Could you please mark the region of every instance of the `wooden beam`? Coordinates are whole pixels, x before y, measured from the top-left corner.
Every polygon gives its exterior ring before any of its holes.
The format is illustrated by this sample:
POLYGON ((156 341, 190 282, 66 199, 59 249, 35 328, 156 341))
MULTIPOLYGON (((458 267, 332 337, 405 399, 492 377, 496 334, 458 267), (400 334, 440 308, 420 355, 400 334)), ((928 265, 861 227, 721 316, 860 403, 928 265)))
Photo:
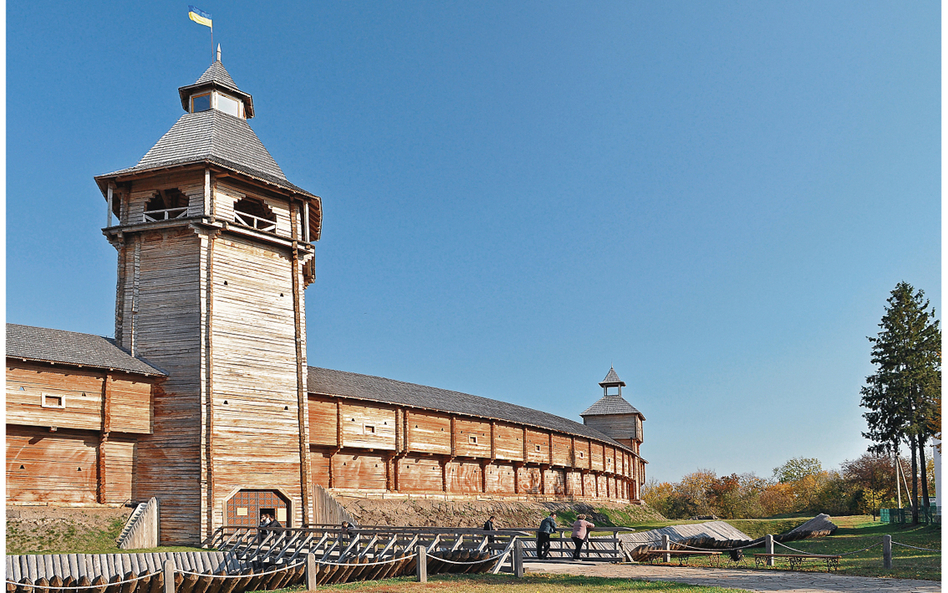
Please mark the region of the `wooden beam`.
POLYGON ((412 445, 411 434, 411 430, 409 414, 409 410, 405 408, 403 415, 404 429, 403 433, 404 445, 404 451, 409 451, 412 445))
MULTIPOLYGON (((305 337, 304 321, 302 312, 301 278, 303 271, 298 249, 292 249, 291 265, 294 327, 296 385, 297 389, 298 444, 300 467, 300 479, 302 511, 302 521, 304 525, 310 523, 310 508, 312 504, 310 485, 312 478, 311 462, 309 454, 308 415, 308 394, 304 346, 305 337)), ((298 232, 298 225, 292 202, 290 202, 291 236, 295 237, 298 232)))
POLYGON ((210 168, 205 167, 204 172, 204 182, 203 205, 203 214, 206 216, 213 216, 214 210, 214 196, 212 192, 211 181, 211 173, 210 168))
POLYGON ((456 417, 452 414, 450 417, 450 446, 451 458, 454 458, 457 454, 457 438, 456 417))
POLYGON ((102 428, 97 449, 97 465, 96 469, 97 483, 97 502, 101 504, 108 502, 107 481, 107 470, 106 447, 109 439, 111 426, 111 389, 112 377, 111 373, 106 373, 103 378, 102 383, 102 428))
POLYGON ((548 462, 551 467, 554 464, 553 453, 553 433, 551 430, 548 434, 548 462))
POLYGON ((206 499, 202 503, 203 509, 206 514, 206 530, 201 531, 201 538, 208 537, 214 530, 214 481, 215 477, 214 468, 214 390, 213 375, 214 351, 213 347, 214 291, 214 247, 217 233, 207 233, 205 285, 206 297, 205 325, 204 332, 205 364, 201 371, 204 375, 204 386, 205 394, 202 413, 206 415, 204 440, 205 448, 205 458, 201 464, 205 469, 206 475, 202 476, 206 481, 206 499))
POLYGON ((113 196, 114 184, 110 183, 107 189, 107 223, 106 228, 112 227, 113 203, 113 196))
POLYGON ((493 419, 490 422, 490 457, 491 461, 495 461, 497 457, 496 454, 496 423, 493 419))

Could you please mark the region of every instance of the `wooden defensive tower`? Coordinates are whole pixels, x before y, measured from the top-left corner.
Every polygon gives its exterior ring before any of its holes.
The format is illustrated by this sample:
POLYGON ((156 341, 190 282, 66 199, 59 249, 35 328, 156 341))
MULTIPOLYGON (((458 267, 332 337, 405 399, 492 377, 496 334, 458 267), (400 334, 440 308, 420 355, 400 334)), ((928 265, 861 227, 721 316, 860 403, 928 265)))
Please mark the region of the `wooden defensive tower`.
POLYGON ((603 389, 603 397, 596 402, 581 414, 584 424, 599 431, 631 449, 635 457, 636 474, 640 478, 632 483, 634 489, 631 498, 636 499, 640 497, 639 489, 644 480, 646 461, 640 457, 640 447, 644 439, 643 429, 644 415, 622 397, 622 388, 627 384, 620 379, 612 366, 606 376, 599 384, 603 389))
POLYGON ((154 397, 153 432, 138 441, 133 491, 136 499, 161 498, 162 542, 190 542, 247 513, 247 499, 272 508, 284 524, 299 525, 312 519, 304 290, 314 279, 314 247, 321 228, 321 198, 291 184, 246 121, 255 115, 252 96, 238 88, 218 58, 195 83, 178 89, 184 114, 135 166, 94 178, 108 202, 108 226, 102 231, 118 252, 115 327, 116 343, 169 375, 154 397))

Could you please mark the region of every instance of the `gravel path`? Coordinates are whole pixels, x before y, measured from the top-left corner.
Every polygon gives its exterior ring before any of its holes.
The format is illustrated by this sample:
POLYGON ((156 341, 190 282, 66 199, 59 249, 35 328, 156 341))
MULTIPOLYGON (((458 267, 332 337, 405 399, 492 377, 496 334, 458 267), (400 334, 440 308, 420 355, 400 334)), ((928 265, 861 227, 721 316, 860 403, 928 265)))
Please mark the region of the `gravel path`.
POLYGON ((941 592, 941 583, 933 581, 848 576, 827 573, 766 570, 664 566, 641 564, 615 564, 572 562, 527 562, 524 569, 529 573, 547 573, 667 581, 697 585, 723 587, 763 593, 777 592, 794 593, 933 593, 941 592))

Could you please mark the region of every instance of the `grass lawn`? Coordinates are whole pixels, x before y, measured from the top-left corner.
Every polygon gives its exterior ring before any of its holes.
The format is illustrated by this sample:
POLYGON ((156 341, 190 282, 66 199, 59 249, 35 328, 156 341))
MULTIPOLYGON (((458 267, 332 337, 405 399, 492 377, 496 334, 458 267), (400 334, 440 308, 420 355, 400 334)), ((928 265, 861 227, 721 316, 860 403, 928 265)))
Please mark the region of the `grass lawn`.
MULTIPOLYGON (((640 581, 564 575, 529 575, 519 578, 508 575, 483 575, 430 575, 427 583, 420 583, 408 577, 394 579, 318 587, 317 591, 356 593, 412 593, 416 592, 475 593, 561 593, 566 589, 572 589, 586 593, 607 593, 627 591, 657 593, 747 593, 743 590, 700 586, 654 581, 640 581)), ((302 588, 281 590, 285 592, 299 592, 302 588)))
MULTIPOLYGON (((832 517, 832 521, 840 527, 832 536, 791 542, 785 545, 807 553, 844 555, 840 562, 839 574, 863 576, 941 580, 941 526, 887 524, 872 520, 870 515, 843 517, 832 517), (893 542, 893 570, 883 570, 882 549, 881 544, 883 535, 891 535, 893 542), (935 552, 917 550, 897 545, 897 543, 923 548, 939 550, 935 552), (858 551, 871 547, 868 551, 858 551)), ((775 545, 775 553, 795 553, 779 545, 775 545)), ((812 563, 806 570, 820 570, 819 564, 812 563)))
MULTIPOLYGON (((830 517, 839 528, 832 536, 802 540, 786 543, 792 550, 775 543, 775 553, 797 553, 842 555, 838 573, 856 576, 887 577, 932 580, 941 580, 941 525, 925 526, 886 524, 874 520, 868 515, 830 517), (883 570, 882 547, 882 535, 891 535, 893 542, 893 569, 883 570), (898 543, 937 551, 923 551, 896 545, 898 543)), ((764 535, 784 533, 808 520, 811 517, 799 518, 750 520, 729 520, 725 521, 755 539, 764 535)), ((745 556, 744 565, 754 569, 753 553, 764 553, 764 547, 743 550, 745 556)), ((637 530, 647 530, 694 521, 677 521, 635 526, 637 530)), ((826 566, 824 562, 809 561, 800 569, 804 571, 826 571, 826 566)), ((777 558, 774 569, 790 570, 786 560, 777 558)))

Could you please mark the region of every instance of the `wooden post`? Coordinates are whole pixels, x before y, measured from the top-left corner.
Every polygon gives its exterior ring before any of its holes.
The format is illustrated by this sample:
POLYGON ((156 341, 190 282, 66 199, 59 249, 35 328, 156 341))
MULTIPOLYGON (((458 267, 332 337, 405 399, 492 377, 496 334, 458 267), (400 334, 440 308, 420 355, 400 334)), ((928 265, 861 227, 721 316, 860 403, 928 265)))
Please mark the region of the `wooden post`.
MULTIPOLYGON (((662 534, 661 539, 662 550, 670 550, 670 537, 666 534, 662 534)), ((670 563, 671 559, 671 555, 667 553, 663 555, 663 562, 670 563)))
POLYGON ((518 538, 514 541, 513 564, 513 570, 514 576, 520 578, 524 576, 523 551, 523 542, 518 538))
POLYGON ((427 583, 427 559, 426 548, 422 545, 418 545, 416 549, 417 559, 416 566, 416 570, 418 582, 427 583))
POLYGON ((107 189, 107 223, 106 228, 112 227, 113 191, 113 187, 110 183, 107 189))
POLYGON ((884 569, 889 570, 893 568, 892 557, 892 540, 891 535, 883 535, 883 565, 884 569))
POLYGON ((767 534, 765 537, 765 553, 772 556, 767 557, 766 565, 771 567, 775 565, 775 561, 772 555, 774 554, 774 542, 773 535, 767 534))
POLYGON ((303 238, 304 242, 309 243, 311 242, 310 237, 310 221, 309 206, 309 202, 310 201, 306 200, 302 203, 304 204, 303 213, 303 238))
POLYGON ((315 590, 317 585, 316 562, 315 554, 311 552, 306 555, 305 578, 307 591, 311 591, 315 590))
POLYGON ((175 565, 173 560, 165 560, 163 564, 163 593, 175 593, 175 583, 174 581, 175 565))

